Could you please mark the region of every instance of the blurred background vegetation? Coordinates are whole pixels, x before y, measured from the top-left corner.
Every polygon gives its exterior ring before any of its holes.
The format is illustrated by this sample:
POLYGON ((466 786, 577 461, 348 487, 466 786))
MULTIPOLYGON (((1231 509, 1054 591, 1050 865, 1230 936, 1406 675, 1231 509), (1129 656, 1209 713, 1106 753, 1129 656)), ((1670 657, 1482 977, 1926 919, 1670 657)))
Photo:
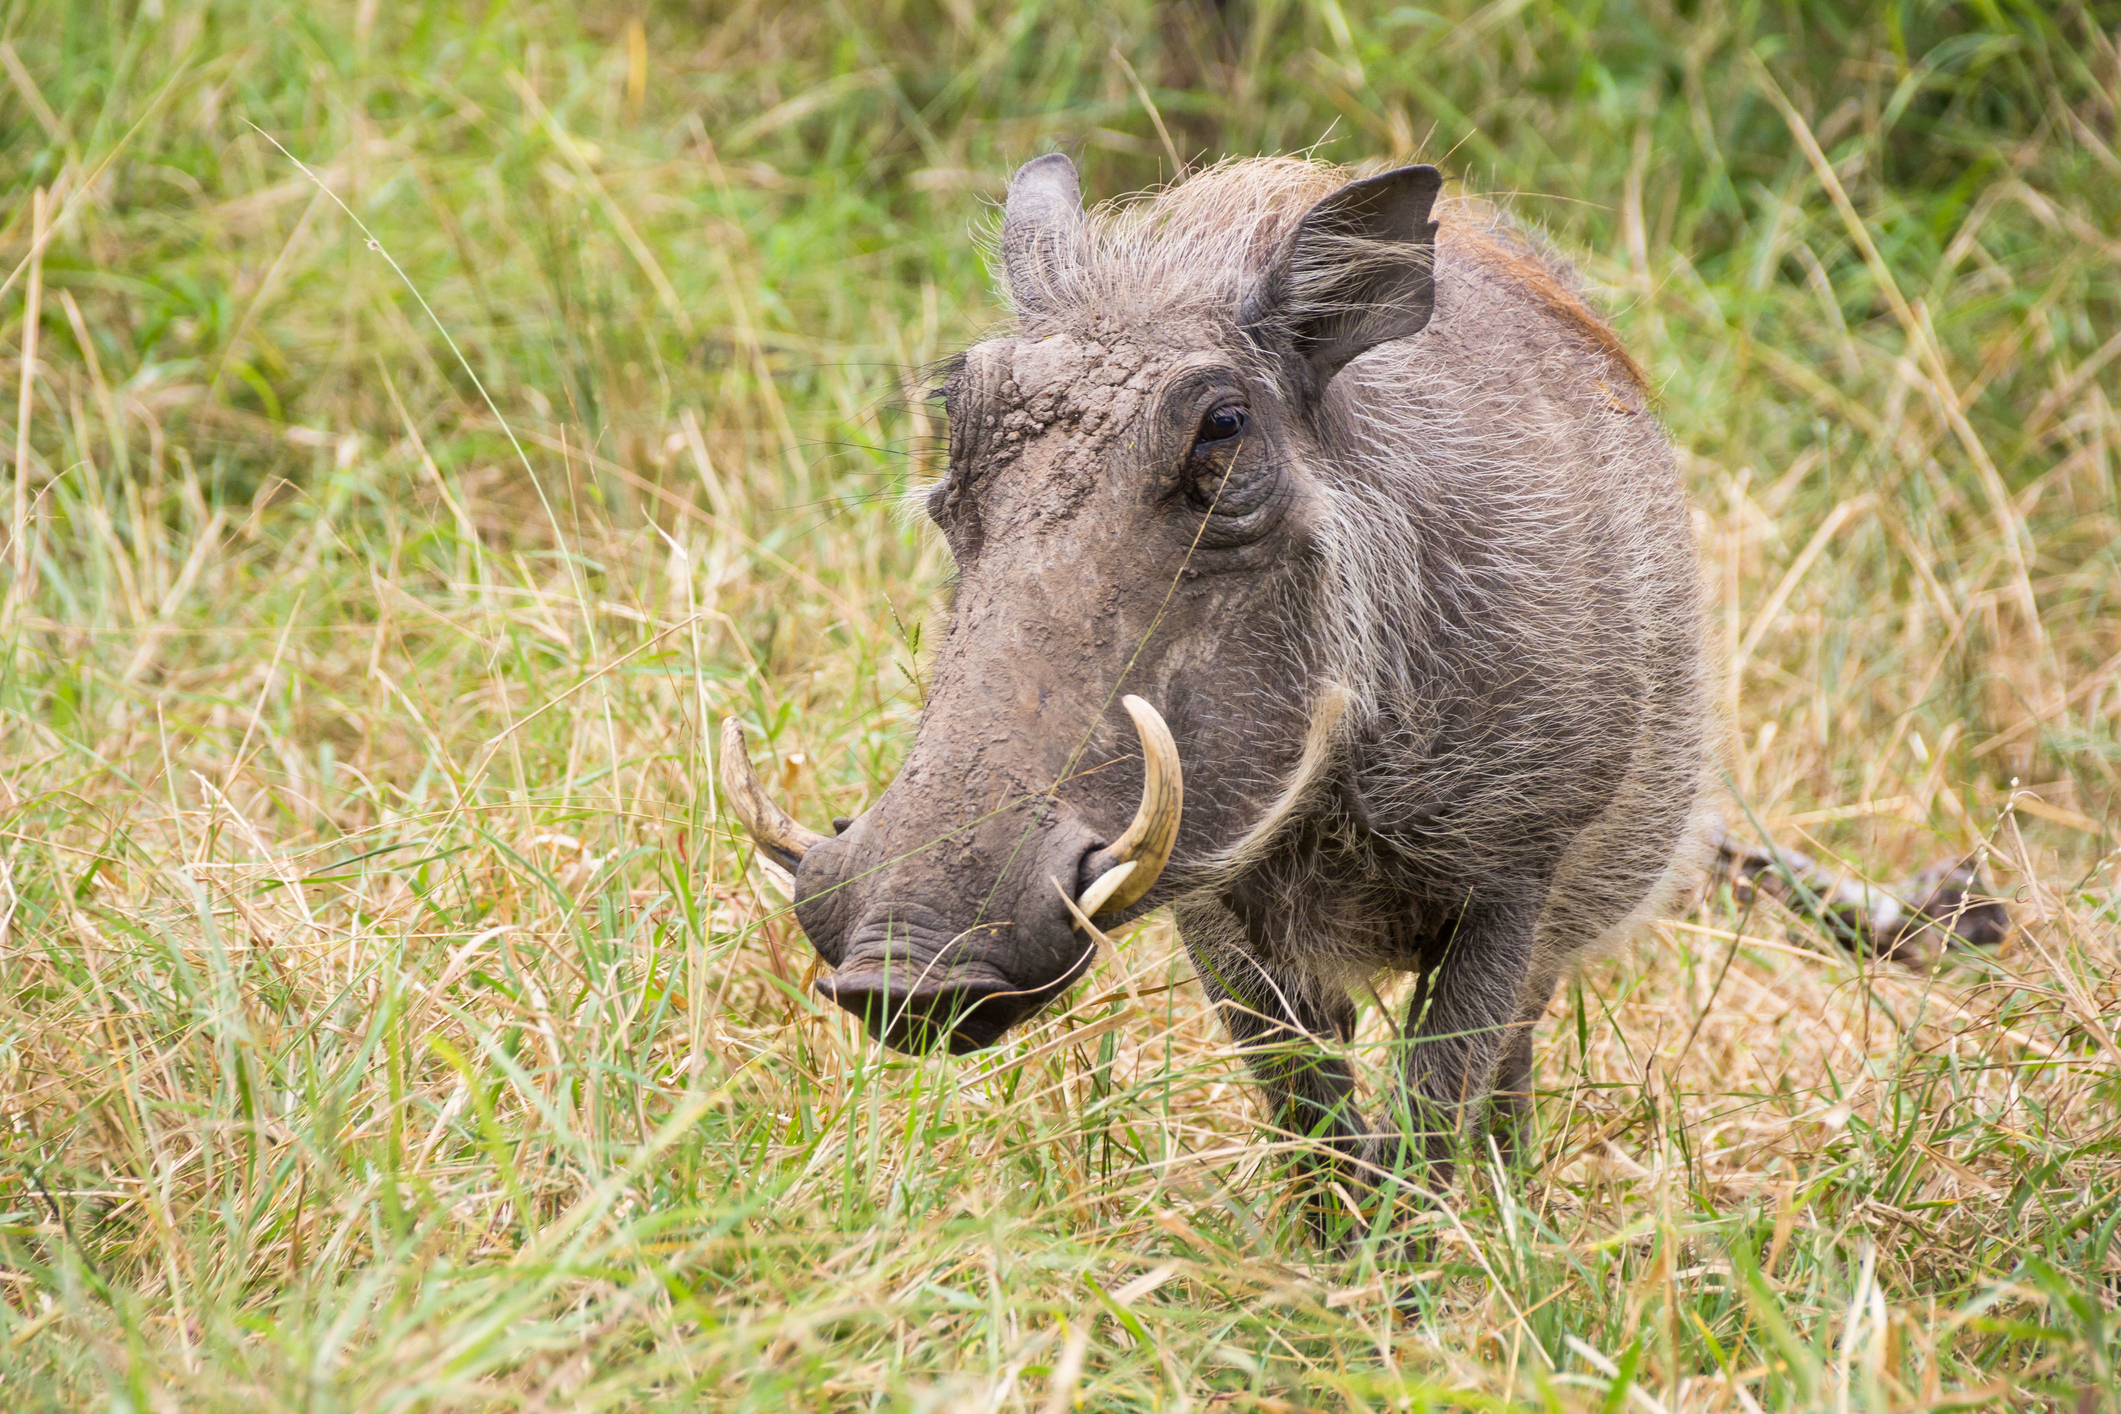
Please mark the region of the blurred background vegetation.
MULTIPOLYGON (((1090 193, 1118 196, 1222 155, 1298 150, 1341 161, 1435 160, 1585 257, 1703 478, 1739 483, 1787 538, 1859 495, 1878 497, 1853 535, 1888 542, 1825 595, 1802 670, 1833 698, 1811 730, 1891 733, 1903 703, 1877 680, 1931 664, 1852 652, 1849 625, 1905 599, 1954 617, 1972 594, 2007 592, 2019 618, 1969 624, 1921 701, 1938 703, 1926 741, 1975 710, 1977 735, 2065 689, 2072 643, 1997 646, 2046 604, 2081 598, 2076 626, 2112 611, 2111 331, 2116 327, 2112 16, 2084 4, 1675 3, 1450 7, 1270 4, 613 8, 16 5, 7 22, 7 234, 19 300, 36 186, 52 188, 61 233, 43 258, 45 353, 104 389, 28 449, 35 479, 92 466, 125 480, 191 475, 210 505, 303 516, 372 497, 413 504, 443 484, 402 454, 382 476, 368 462, 417 427, 442 481, 470 477, 463 511, 527 536, 556 536, 499 424, 518 423, 537 473, 621 513, 665 492, 711 501, 775 547, 834 556, 839 516, 859 513, 877 545, 861 567, 923 587, 913 536, 865 510, 919 471, 926 421, 903 405, 920 366, 998 319, 978 241, 1011 165, 1057 145, 1079 155, 1090 193), (713 475, 700 487, 688 410, 713 475)), ((2082 807, 2112 800, 2112 737, 2078 745, 2011 775, 2068 773, 2082 807)))
POLYGON ((2111 1407, 2121 658, 2121 5, 2023 0, 1494 0, 1490 3, 543 4, 11 0, 0 15, 0 383, 9 489, 0 599, 0 1326, 0 1401, 13 1407, 594 1408, 658 1402, 1004 1407, 1527 1401, 1567 1407, 2111 1407), (1012 166, 1055 147, 1075 155, 1092 198, 1123 196, 1224 156, 1296 151, 1350 164, 1432 160, 1576 257, 1651 379, 1693 492, 1729 689, 1731 814, 1881 880, 1983 848, 2024 929, 2004 950, 1928 974, 1874 969, 1798 919, 1762 920, 1719 893, 1558 1006, 1542 1061, 1543 1168, 1467 1192, 1408 1308, 1391 1243, 1312 1249, 1161 923, 1128 945, 1135 996, 1102 970, 1077 1007, 976 1063, 883 1058, 811 1002, 803 943, 712 815, 708 725, 730 711, 763 729, 790 803, 813 824, 874 798, 910 737, 944 559, 894 500, 938 467, 921 370, 1006 319, 983 253, 1012 166))

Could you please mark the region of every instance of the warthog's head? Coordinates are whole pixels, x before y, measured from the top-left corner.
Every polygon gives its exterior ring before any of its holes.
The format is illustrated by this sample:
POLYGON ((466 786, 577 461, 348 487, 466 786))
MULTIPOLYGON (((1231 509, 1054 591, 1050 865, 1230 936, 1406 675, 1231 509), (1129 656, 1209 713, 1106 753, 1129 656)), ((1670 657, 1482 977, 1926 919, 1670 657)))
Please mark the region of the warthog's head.
POLYGON ((732 723, 722 745, 729 798, 762 846, 795 872, 798 920, 834 973, 818 986, 895 1048, 987 1046, 1073 983, 1094 954, 1069 905, 1112 922, 1207 883, 1288 812, 1288 793, 1325 748, 1336 667, 1335 592, 1322 562, 1316 489, 1354 433, 1327 389, 1342 366, 1377 343, 1419 332, 1432 310, 1434 168, 1410 167, 1330 190, 1310 164, 1256 165, 1244 184, 1197 179, 1152 204, 1086 220, 1072 164, 1056 154, 1028 163, 1011 182, 1001 246, 1021 332, 979 343, 954 364, 943 387, 950 425, 950 470, 925 503, 957 560, 954 611, 935 661, 918 737, 899 776, 872 808, 828 839, 801 828, 766 800, 732 723))

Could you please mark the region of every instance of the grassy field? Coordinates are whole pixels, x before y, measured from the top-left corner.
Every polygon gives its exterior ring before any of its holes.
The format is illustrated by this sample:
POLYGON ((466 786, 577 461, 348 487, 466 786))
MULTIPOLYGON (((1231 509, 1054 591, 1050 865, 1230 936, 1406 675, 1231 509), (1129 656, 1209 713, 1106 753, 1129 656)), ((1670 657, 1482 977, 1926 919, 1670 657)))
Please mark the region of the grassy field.
POLYGON ((1206 1409, 1516 1407, 1574 1410, 2121 1408, 2121 511, 2121 7, 2036 0, 1702 0, 1139 3, 614 4, 13 0, 0 10, 0 403, 7 411, 0 671, 0 1408, 25 1410, 1206 1409), (1728 680, 1730 818, 1883 882, 1979 849, 2018 926, 2004 946, 1921 968, 1852 956, 1804 918, 1717 889, 1564 991, 1540 1037, 1538 1126, 1522 1170, 1475 1162, 1448 1198, 1397 1215, 1417 1254, 1353 1217, 1343 1251, 1313 1246, 1285 1162, 1161 919, 1132 931, 1065 1009, 974 1058, 882 1054, 812 996, 809 949, 715 805, 708 746, 722 714, 744 717, 785 802, 813 826, 875 797, 911 738, 947 564, 894 498, 937 466, 920 369, 1005 319, 981 252, 1012 164, 1059 145, 1112 197, 1220 155, 1303 150, 1344 162, 1425 158, 1544 229, 1600 287, 1683 452, 1728 680))

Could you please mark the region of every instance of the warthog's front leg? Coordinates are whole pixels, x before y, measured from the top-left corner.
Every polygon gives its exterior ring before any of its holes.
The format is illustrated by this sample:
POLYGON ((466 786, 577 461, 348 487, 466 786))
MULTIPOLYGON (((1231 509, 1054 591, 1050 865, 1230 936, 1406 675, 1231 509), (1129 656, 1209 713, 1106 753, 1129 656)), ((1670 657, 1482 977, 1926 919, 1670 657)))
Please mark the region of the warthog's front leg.
POLYGON ((1329 1048, 1350 1038, 1356 1013, 1344 990, 1264 964, 1247 944, 1245 929, 1233 912, 1218 902, 1182 904, 1176 911, 1181 936, 1209 998, 1274 1107, 1278 1125, 1323 1147, 1309 1150, 1299 1161, 1319 1178, 1356 1177, 1355 1164, 1370 1134, 1355 1104, 1353 1075, 1346 1060, 1329 1048))
MULTIPOLYGON (((1458 1136, 1485 1113, 1499 1068, 1511 1088, 1529 1084, 1530 1030, 1552 989, 1552 976, 1545 977, 1537 1011, 1531 1008, 1528 996, 1538 912, 1536 906, 1505 905, 1465 910, 1426 952, 1403 1028, 1404 1053, 1397 1107, 1400 1134, 1386 1137, 1370 1157, 1382 1169, 1413 1161, 1427 1165, 1431 1185, 1447 1184, 1458 1136)), ((1496 1096, 1499 1109, 1515 1112, 1523 1097, 1496 1096)))
POLYGON ((1533 1030, 1550 1005, 1558 987, 1562 969, 1562 958, 1537 958, 1521 992, 1517 1015, 1506 1035, 1491 1097, 1489 1120, 1491 1128, 1497 1130, 1506 1155, 1520 1136, 1518 1130, 1529 1110, 1532 1097, 1533 1030))

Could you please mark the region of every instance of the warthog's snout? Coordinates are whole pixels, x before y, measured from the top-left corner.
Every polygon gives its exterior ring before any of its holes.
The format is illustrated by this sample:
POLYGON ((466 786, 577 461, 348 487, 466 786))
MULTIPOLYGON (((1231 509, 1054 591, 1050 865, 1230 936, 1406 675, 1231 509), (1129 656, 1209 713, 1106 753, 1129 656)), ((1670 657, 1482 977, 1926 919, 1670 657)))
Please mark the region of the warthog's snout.
MULTIPOLYGON (((807 855, 796 882, 807 933, 835 972, 817 983, 819 993, 858 1015, 871 1038, 917 1055, 943 1044, 954 1057, 986 1047, 1072 985, 1090 963, 1091 941, 1077 932, 1055 888, 1013 888, 1005 916, 952 933, 943 919, 964 907, 959 899, 943 899, 942 906, 863 899, 861 874, 875 863, 860 825, 807 855), (861 914, 851 929, 836 934, 839 919, 861 914)), ((1030 879, 1034 869, 1070 868, 1085 854, 1088 838, 1082 829, 1063 829, 1024 844, 1019 863, 1006 877, 1030 879)), ((924 890, 940 896, 946 885, 924 890)))
MULTIPOLYGON (((750 765, 739 724, 724 725, 722 767, 725 796, 763 852, 795 873, 799 921, 822 958, 836 969, 817 990, 863 1020, 870 1036, 898 1050, 920 1053, 944 1045, 955 1055, 986 1047, 1075 983, 1094 957, 1094 942, 1076 927, 1075 916, 1115 915, 1140 901, 1160 877, 1175 845, 1184 794, 1177 750, 1167 726, 1146 700, 1123 698, 1142 746, 1143 789, 1133 820, 1116 837, 1101 838, 1075 810, 1049 793, 1030 792, 977 820, 908 849, 903 820, 878 820, 893 798, 829 838, 803 828, 771 801, 750 765)), ((929 806, 917 802, 914 818, 933 819, 929 806)))

